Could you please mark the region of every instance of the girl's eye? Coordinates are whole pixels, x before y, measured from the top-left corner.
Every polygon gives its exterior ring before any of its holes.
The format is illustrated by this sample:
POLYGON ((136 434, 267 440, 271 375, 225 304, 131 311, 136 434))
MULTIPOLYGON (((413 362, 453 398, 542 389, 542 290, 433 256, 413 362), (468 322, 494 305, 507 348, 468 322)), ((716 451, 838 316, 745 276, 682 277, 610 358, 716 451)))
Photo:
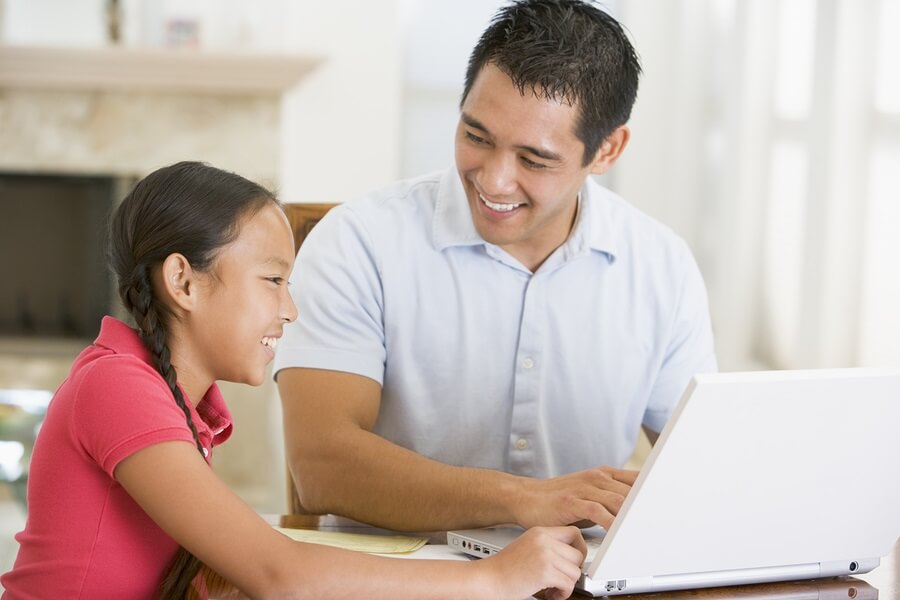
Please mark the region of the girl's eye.
POLYGON ((284 279, 281 277, 268 277, 267 280, 275 284, 280 286, 283 282, 284 284, 284 279))

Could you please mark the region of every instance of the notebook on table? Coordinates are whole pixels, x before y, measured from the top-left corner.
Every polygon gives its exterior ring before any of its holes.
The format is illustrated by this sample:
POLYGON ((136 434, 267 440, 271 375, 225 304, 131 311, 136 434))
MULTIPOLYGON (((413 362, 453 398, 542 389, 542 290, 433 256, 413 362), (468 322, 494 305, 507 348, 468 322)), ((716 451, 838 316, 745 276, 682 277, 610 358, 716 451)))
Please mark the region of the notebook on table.
MULTIPOLYGON (((707 374, 694 376, 659 438, 610 530, 588 540, 592 547, 577 588, 596 596, 720 586, 858 574, 870 571, 894 548, 900 529, 900 369, 831 369, 707 374)), ((448 532, 448 544, 476 557, 494 554, 523 531, 514 527, 448 532)))

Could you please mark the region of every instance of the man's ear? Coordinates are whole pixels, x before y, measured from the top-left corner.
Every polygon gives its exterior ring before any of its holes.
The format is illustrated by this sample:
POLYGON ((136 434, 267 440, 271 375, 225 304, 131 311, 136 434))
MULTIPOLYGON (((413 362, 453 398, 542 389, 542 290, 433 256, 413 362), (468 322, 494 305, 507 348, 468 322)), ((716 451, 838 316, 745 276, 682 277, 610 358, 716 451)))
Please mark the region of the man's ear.
POLYGON ((160 288, 164 297, 172 308, 178 307, 186 311, 192 310, 197 299, 196 290, 196 276, 186 258, 181 253, 172 253, 165 259, 160 270, 160 288))
POLYGON ((621 125, 612 132, 600 145, 590 166, 592 174, 601 175, 607 172, 615 163, 621 155, 627 145, 630 138, 630 131, 627 125, 621 125))

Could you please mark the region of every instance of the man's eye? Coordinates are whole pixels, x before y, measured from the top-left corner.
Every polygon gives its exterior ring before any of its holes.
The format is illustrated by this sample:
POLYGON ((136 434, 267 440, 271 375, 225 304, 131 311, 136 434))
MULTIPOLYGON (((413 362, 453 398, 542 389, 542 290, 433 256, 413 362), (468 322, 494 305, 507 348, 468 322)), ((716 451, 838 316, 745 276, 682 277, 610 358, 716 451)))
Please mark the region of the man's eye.
POLYGON ((526 157, 522 157, 521 159, 524 165, 529 168, 537 170, 544 169, 547 167, 545 164, 539 163, 532 160, 526 157))
POLYGON ((467 138, 471 141, 476 144, 486 144, 487 142, 485 139, 472 133, 467 131, 465 134, 467 138))

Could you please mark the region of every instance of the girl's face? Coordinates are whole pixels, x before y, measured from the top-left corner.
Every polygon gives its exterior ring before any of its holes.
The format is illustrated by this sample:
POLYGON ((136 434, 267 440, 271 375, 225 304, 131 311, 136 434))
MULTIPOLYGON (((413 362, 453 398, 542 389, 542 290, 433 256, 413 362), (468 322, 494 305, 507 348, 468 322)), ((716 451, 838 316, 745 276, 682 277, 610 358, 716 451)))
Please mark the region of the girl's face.
MULTIPOLYGON (((181 357, 185 364, 177 365, 180 379, 190 377, 199 382, 221 380, 258 385, 264 381, 267 365, 274 357, 274 350, 284 324, 296 319, 297 311, 288 290, 288 281, 294 257, 293 236, 286 215, 273 203, 268 203, 264 208, 242 222, 237 239, 220 250, 211 272, 200 276, 197 288, 197 303, 187 318, 184 342, 191 353, 190 357, 181 357)), ((196 403, 201 398, 191 398, 196 403)))

